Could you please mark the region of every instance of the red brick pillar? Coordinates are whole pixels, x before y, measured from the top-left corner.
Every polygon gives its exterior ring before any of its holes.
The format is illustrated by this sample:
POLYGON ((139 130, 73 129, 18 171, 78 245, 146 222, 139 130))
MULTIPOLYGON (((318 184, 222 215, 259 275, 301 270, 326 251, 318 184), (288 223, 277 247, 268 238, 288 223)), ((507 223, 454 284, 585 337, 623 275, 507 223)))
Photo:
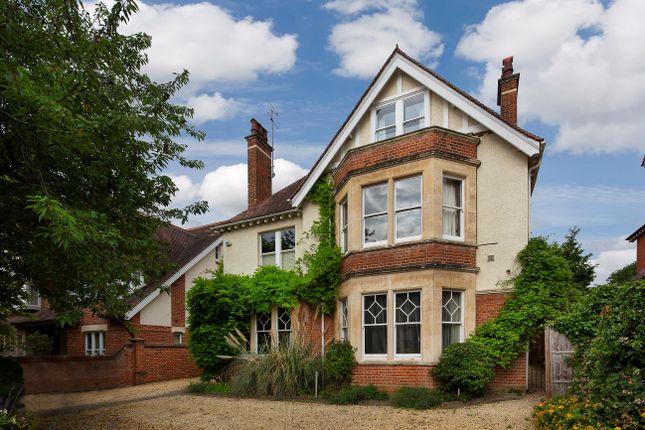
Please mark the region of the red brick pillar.
POLYGON ((133 338, 129 340, 131 341, 133 347, 134 367, 134 385, 142 384, 146 382, 145 349, 145 340, 140 338, 133 338))

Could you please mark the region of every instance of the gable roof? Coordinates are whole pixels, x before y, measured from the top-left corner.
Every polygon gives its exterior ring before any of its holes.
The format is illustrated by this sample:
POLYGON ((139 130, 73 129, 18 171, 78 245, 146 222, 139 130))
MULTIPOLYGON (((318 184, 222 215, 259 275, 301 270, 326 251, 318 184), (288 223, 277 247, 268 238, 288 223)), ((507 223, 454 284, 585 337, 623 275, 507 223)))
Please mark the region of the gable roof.
POLYGON ((294 196, 304 183, 308 176, 308 174, 297 180, 281 190, 272 195, 267 199, 256 205, 251 207, 229 219, 200 227, 201 228, 220 228, 277 214, 295 210, 292 200, 294 196))
POLYGON ((447 80, 426 66, 420 63, 405 53, 397 46, 381 68, 312 168, 302 185, 292 199, 293 206, 298 208, 316 181, 325 171, 351 132, 370 107, 386 83, 396 70, 400 70, 407 74, 496 134, 514 146, 528 156, 540 156, 543 150, 543 139, 502 118, 500 114, 485 105, 472 96, 452 84, 447 80))
POLYGON ((632 242, 636 241, 639 237, 645 234, 645 224, 639 228, 626 238, 627 241, 632 242))
POLYGON ((157 239, 168 244, 170 248, 170 261, 177 266, 178 270, 164 274, 155 284, 145 285, 134 294, 128 301, 131 310, 125 314, 128 321, 155 298, 159 295, 161 287, 170 285, 190 269, 221 242, 221 234, 203 226, 188 230, 171 224, 160 228, 155 235, 157 239))

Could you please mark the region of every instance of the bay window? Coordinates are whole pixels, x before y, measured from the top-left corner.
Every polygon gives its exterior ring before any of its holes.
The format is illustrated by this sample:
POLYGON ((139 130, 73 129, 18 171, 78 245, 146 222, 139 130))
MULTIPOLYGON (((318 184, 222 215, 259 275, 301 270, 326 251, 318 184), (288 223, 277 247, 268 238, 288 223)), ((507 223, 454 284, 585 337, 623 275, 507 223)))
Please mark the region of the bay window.
POLYGON ((260 244, 261 248, 260 265, 274 265, 282 268, 286 270, 290 270, 294 268, 295 262, 295 228, 289 228, 282 230, 267 232, 260 234, 260 244))
POLYGON ((450 177, 443 177, 443 237, 446 239, 463 240, 464 234, 464 230, 463 226, 464 220, 463 195, 463 180, 450 177))
POLYGON ((426 92, 421 92, 389 102, 379 106, 373 111, 374 131, 374 135, 375 141, 380 141, 420 129, 426 126, 426 92))
POLYGON ((342 252, 348 252, 348 206, 347 199, 340 204, 340 245, 342 252))
POLYGON ((367 295, 363 296, 363 342, 365 355, 379 356, 383 356, 387 354, 387 294, 375 294, 373 295, 367 295))
POLYGON ((395 294, 395 323, 396 355, 419 355, 421 352, 420 344, 421 336, 421 294, 419 290, 412 292, 401 292, 395 294))
POLYGON ((442 290, 442 346, 444 349, 451 344, 461 342, 463 341, 463 292, 451 290, 442 290))
POLYGON ((363 241, 364 245, 378 245, 387 243, 388 226, 387 203, 387 183, 383 183, 363 188, 363 241))
POLYGON ((421 176, 419 175, 395 181, 395 237, 396 241, 412 240, 421 238, 422 214, 421 202, 422 190, 421 176))
POLYGON ((347 298, 343 298, 345 299, 340 300, 340 328, 339 332, 341 340, 349 340, 348 331, 348 307, 347 298))

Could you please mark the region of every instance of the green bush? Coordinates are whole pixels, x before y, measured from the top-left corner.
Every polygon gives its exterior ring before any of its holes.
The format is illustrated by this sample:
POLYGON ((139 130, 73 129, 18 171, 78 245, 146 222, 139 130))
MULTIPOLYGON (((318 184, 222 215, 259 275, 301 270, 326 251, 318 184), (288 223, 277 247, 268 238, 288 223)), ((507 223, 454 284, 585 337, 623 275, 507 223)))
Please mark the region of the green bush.
MULTIPOLYGON (((22 390, 24 382, 22 366, 14 360, 10 358, 0 356, 0 402, 4 403, 11 392, 13 398, 16 394, 16 390, 22 390)), ((1 409, 8 409, 5 404, 1 409)))
POLYGON ((400 387, 391 397, 391 402, 392 406, 397 407, 413 409, 428 409, 437 406, 446 401, 450 400, 447 394, 439 391, 423 387, 400 387))
POLYGON ((350 384, 352 379, 352 371, 358 364, 355 358, 355 348, 347 341, 333 341, 328 347, 325 354, 325 383, 327 387, 338 388, 350 384))
POLYGON ((329 403, 341 405, 352 404, 356 404, 370 400, 388 400, 388 394, 379 390, 373 385, 369 385, 367 386, 348 386, 338 389, 327 389, 322 392, 322 399, 329 403))
POLYGON ((246 354, 240 359, 235 368, 230 383, 232 394, 240 396, 259 396, 292 397, 306 394, 310 395, 314 393, 317 371, 320 379, 323 370, 321 353, 313 351, 309 345, 303 341, 293 341, 287 346, 272 350, 263 355, 246 354))
POLYGON ((198 383, 190 383, 187 389, 188 392, 196 394, 217 393, 222 394, 226 394, 230 393, 230 385, 223 383, 215 383, 202 382, 198 383))
POLYGON ((27 417, 15 415, 0 407, 0 430, 30 430, 32 427, 30 421, 27 417))
POLYGON ((536 409, 535 414, 541 413, 539 422, 552 423, 554 427, 571 428, 572 417, 581 416, 580 423, 592 422, 596 428, 645 429, 645 281, 635 281, 619 285, 611 284, 592 288, 583 299, 576 304, 569 313, 556 321, 553 327, 567 336, 576 345, 576 351, 571 359, 574 375, 567 398, 553 408, 554 402, 548 403, 546 407, 536 409))
POLYGON ((432 369, 432 376, 442 383, 441 389, 447 393, 455 394, 459 393, 460 397, 469 398, 483 394, 487 384, 495 375, 494 369, 495 365, 486 346, 468 341, 464 343, 457 343, 449 346, 445 349, 437 366, 432 369))

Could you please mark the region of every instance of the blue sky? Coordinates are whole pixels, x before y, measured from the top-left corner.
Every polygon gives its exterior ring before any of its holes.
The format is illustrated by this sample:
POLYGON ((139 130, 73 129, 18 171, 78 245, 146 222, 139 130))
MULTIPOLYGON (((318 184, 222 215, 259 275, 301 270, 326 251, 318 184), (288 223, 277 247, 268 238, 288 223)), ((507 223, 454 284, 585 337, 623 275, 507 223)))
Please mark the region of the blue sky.
POLYGON ((301 176, 313 163, 347 115, 395 44, 495 109, 496 84, 503 56, 515 55, 515 70, 521 73, 519 104, 521 125, 546 139, 547 147, 533 199, 532 233, 560 241, 570 226, 580 226, 582 242, 598 262, 601 282, 610 271, 635 259, 635 248, 623 239, 645 222, 645 169, 639 166, 645 152, 645 52, 645 27, 637 20, 645 14, 645 2, 639 0, 598 1, 594 0, 527 0, 511 2, 472 0, 433 1, 399 0, 264 1, 156 2, 148 0, 129 25, 128 31, 145 31, 153 37, 148 71, 155 79, 167 79, 171 71, 187 68, 193 77, 191 85, 180 93, 175 101, 195 107, 195 121, 207 135, 205 143, 188 142, 188 155, 205 161, 205 170, 191 171, 172 166, 167 170, 181 188, 174 202, 179 205, 199 199, 208 199, 213 211, 190 221, 192 225, 223 219, 246 207, 245 137, 252 116, 270 128, 267 112, 271 103, 279 113, 275 135, 276 189, 301 176))

